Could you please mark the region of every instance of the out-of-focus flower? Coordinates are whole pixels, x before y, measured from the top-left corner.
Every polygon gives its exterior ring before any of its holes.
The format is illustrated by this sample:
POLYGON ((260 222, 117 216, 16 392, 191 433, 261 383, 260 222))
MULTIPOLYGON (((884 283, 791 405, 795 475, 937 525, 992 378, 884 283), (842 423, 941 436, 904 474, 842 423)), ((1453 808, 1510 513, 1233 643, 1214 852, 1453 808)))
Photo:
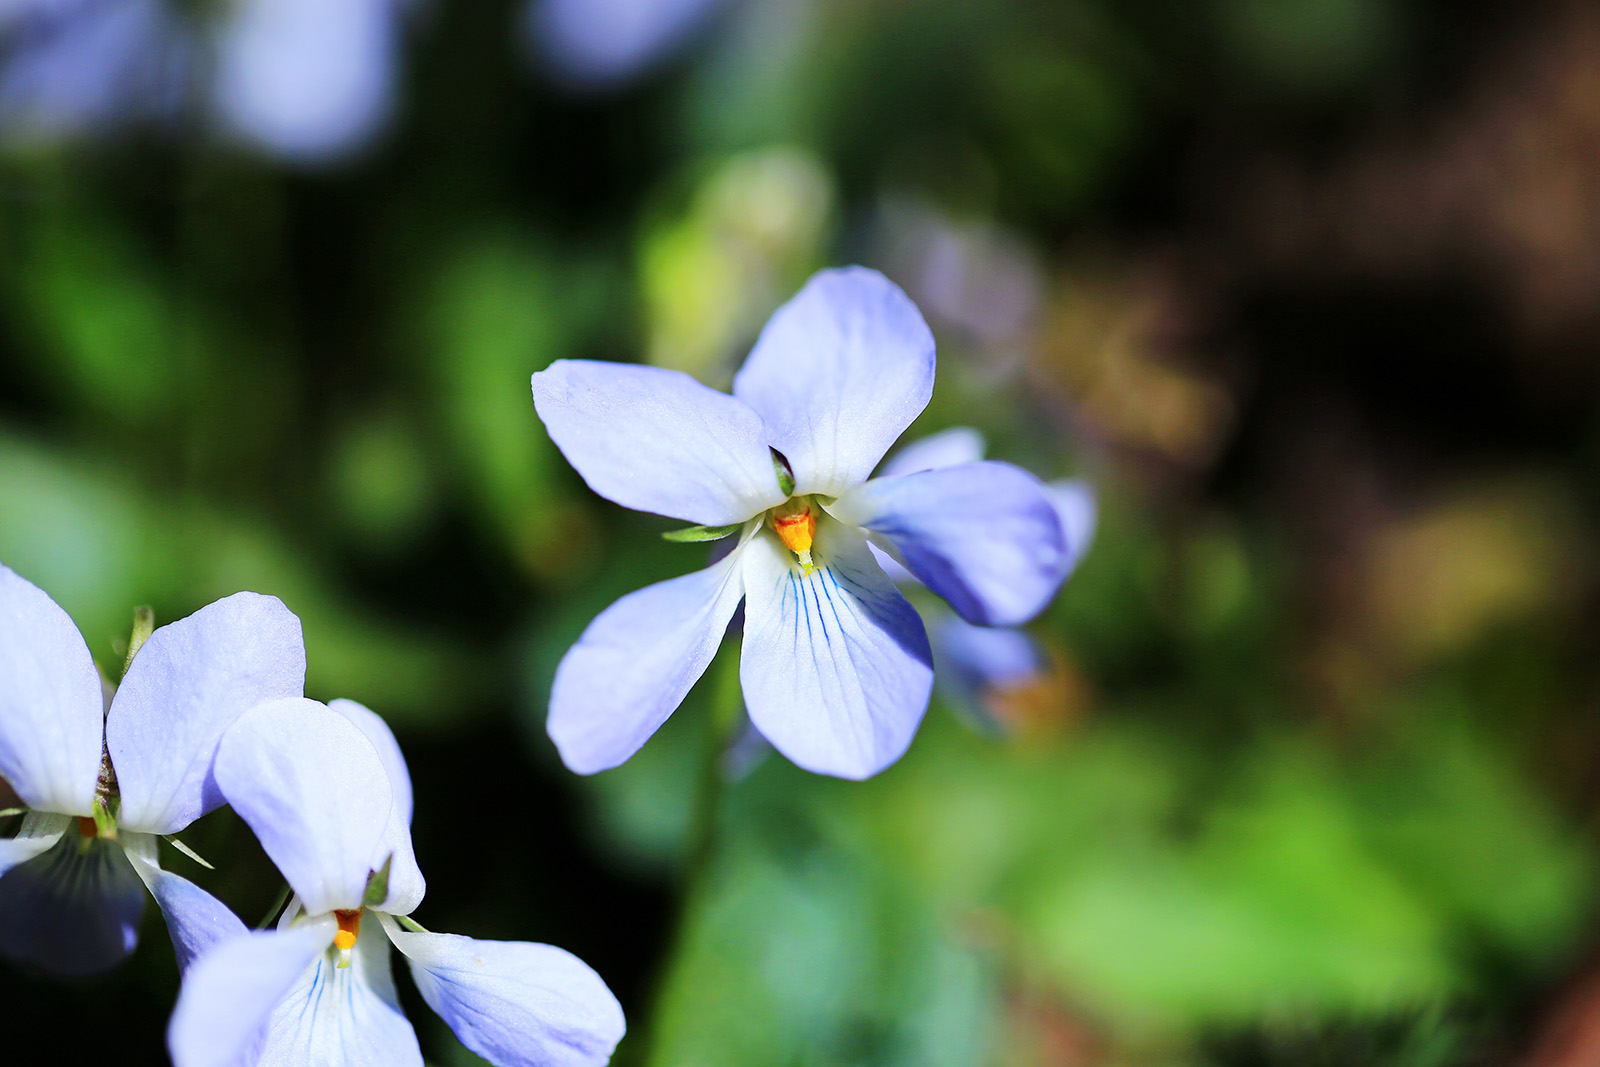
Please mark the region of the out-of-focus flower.
POLYGON ((532 0, 524 12, 524 30, 533 49, 562 80, 578 88, 597 88, 623 84, 686 45, 729 0, 532 0))
POLYGON ((601 614, 563 658, 555 677, 547 726, 569 768, 587 774, 618 765, 632 755, 675 709, 712 658, 741 599, 746 604, 740 678, 751 720, 781 753, 808 770, 851 778, 868 777, 900 758, 922 718, 932 686, 931 654, 921 621, 869 550, 868 537, 969 620, 986 625, 1017 625, 1044 607, 1061 582, 1066 555, 1060 524, 1037 478, 1007 463, 967 463, 900 477, 867 479, 886 450, 927 404, 934 380, 934 340, 912 301, 882 275, 860 267, 820 272, 770 320, 735 380, 731 398, 676 372, 648 367, 561 360, 533 377, 534 402, 553 440, 594 491, 622 505, 704 524, 680 539, 739 536, 734 549, 707 569, 629 594, 601 614))
POLYGON ((176 1067, 270 1063, 418 1065, 423 1062, 414 1031, 397 1004, 387 947, 392 942, 408 959, 417 988, 468 1048, 500 1067, 596 1067, 607 1062, 625 1027, 620 1007, 599 976, 573 955, 546 944, 489 941, 428 932, 404 917, 420 903, 425 887, 409 839, 413 793, 400 747, 379 716, 353 701, 320 702, 295 698, 263 704, 242 716, 224 736, 216 758, 216 782, 233 807, 250 826, 295 893, 276 931, 244 933, 220 942, 186 973, 167 1037, 176 1067))
POLYGON ((1045 297, 1044 273, 1038 256, 1020 237, 989 221, 959 222, 922 203, 904 199, 891 199, 880 208, 880 246, 886 263, 907 280, 907 290, 935 323, 954 327, 982 351, 988 372, 996 379, 1006 378, 1018 368, 1037 330, 1045 297))
POLYGON ((205 113, 230 135, 261 149, 292 160, 312 162, 334 158, 365 146, 388 118, 394 94, 399 9, 409 0, 238 0, 197 14, 192 7, 167 0, 65 0, 59 3, 13 0, 0 6, 0 136, 23 142, 64 140, 130 122, 177 119, 185 110, 205 113), (188 109, 185 102, 199 92, 207 103, 188 109))
POLYGON ((145 885, 163 910, 181 966, 239 923, 224 906, 181 877, 159 869, 155 837, 174 834, 224 802, 210 773, 219 738, 238 715, 263 700, 300 693, 306 665, 299 621, 276 598, 239 592, 148 635, 106 710, 100 678, 84 640, 65 612, 37 587, 0 565, 0 772, 29 809, 18 836, 0 842, 0 952, 55 974, 92 974, 116 965, 135 948, 145 885))
MULTIPOLYGON (((1053 668, 1050 657, 1035 638, 1019 628, 976 625, 933 604, 923 609, 932 641, 936 683, 950 705, 986 729, 1003 730, 1015 724, 1010 721, 1034 696, 1050 697, 1053 668)), ((983 460, 986 447, 981 432, 969 427, 956 427, 925 437, 908 445, 882 465, 878 477, 895 477, 983 460)), ((1058 480, 1043 486, 1061 525, 1065 550, 1063 577, 1072 574, 1089 548, 1096 524, 1097 508, 1093 487, 1081 480, 1058 480)), ((915 582, 915 577, 880 552, 879 561, 897 581, 915 582)))

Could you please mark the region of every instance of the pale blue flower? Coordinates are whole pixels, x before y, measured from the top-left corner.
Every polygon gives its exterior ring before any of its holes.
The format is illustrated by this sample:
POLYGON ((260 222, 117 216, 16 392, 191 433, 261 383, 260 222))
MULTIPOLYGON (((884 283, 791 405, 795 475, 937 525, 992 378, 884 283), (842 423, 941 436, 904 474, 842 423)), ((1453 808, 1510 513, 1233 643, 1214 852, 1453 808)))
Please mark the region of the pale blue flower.
MULTIPOLYGON (((1048 670, 1048 656, 1033 637, 1020 628, 977 626, 954 614, 931 609, 925 615, 931 638, 938 685, 948 704, 987 729, 1002 729, 989 710, 995 698, 1031 685, 1048 670)), ((981 432, 969 427, 956 427, 912 442, 884 463, 878 476, 896 476, 980 461, 986 450, 981 432)), ((1092 543, 1097 517, 1097 504, 1093 488, 1082 480, 1062 479, 1043 486, 1061 526, 1065 548, 1064 575, 1073 573, 1092 543)), ((880 562, 898 582, 915 582, 915 578, 887 556, 880 554, 880 562)))
POLYGON ((685 45, 728 0, 530 0, 524 14, 524 29, 534 49, 561 79, 576 87, 598 87, 622 84, 685 45))
POLYGON ((870 777, 906 750, 927 707, 934 671, 922 621, 871 554, 869 539, 973 623, 1017 625, 1044 607, 1061 581, 1066 553, 1059 521, 1037 478, 1007 463, 979 462, 868 480, 878 461, 929 401, 934 379, 934 340, 912 302, 874 270, 849 268, 821 272, 771 318, 734 382, 732 397, 712 390, 681 373, 652 367, 564 360, 533 376, 534 403, 553 440, 594 491, 622 505, 701 524, 736 537, 735 547, 709 568, 625 596, 599 616, 562 660, 553 683, 548 728, 569 768, 588 774, 625 762, 675 709, 707 666, 741 600, 745 606, 740 678, 750 719, 780 752, 805 769, 850 778, 870 777))
POLYGON ((85 642, 66 613, 36 586, 0 565, 0 773, 29 809, 17 837, 0 841, 0 954, 63 976, 95 973, 119 963, 134 949, 146 886, 163 910, 181 964, 239 923, 219 902, 157 863, 156 838, 176 833, 223 802, 212 775, 212 760, 222 733, 242 712, 260 701, 302 692, 305 663, 299 620, 275 598, 240 592, 153 632, 136 655, 107 709, 99 675, 85 642))
POLYGON ((394 95, 400 31, 399 12, 412 0, 239 0, 202 9, 174 0, 0 0, 0 133, 13 141, 55 141, 98 132, 129 122, 179 119, 191 99, 200 100, 191 110, 247 144, 293 160, 312 162, 338 157, 367 144, 388 119, 394 95))
POLYGON ((414 1031, 398 1006, 390 966, 390 943, 407 957, 420 994, 470 1049, 500 1067, 593 1067, 607 1062, 625 1027, 620 1007, 599 976, 574 956, 553 946, 428 933, 406 918, 425 893, 410 841, 411 785, 403 757, 389 729, 375 713, 352 701, 317 702, 301 698, 264 703, 243 715, 223 737, 215 764, 216 781, 295 893, 276 930, 241 934, 218 943, 186 972, 167 1036, 175 1067, 314 1064, 420 1067, 422 1059, 414 1031))

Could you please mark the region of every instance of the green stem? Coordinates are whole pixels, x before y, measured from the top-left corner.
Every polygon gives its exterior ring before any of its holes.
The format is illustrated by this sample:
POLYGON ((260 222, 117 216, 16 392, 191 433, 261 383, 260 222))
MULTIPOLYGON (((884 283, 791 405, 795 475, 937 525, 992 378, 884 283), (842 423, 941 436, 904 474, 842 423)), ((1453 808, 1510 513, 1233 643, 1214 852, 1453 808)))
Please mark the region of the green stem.
POLYGON ((692 923, 704 904, 715 863, 722 803, 725 792, 724 755, 743 719, 744 707, 738 676, 738 655, 725 649, 713 665, 715 683, 709 708, 684 844, 679 897, 668 947, 656 978, 648 1019, 633 1050, 624 1046, 618 1062, 647 1067, 659 1057, 664 1018, 675 970, 680 965, 689 942, 692 923))

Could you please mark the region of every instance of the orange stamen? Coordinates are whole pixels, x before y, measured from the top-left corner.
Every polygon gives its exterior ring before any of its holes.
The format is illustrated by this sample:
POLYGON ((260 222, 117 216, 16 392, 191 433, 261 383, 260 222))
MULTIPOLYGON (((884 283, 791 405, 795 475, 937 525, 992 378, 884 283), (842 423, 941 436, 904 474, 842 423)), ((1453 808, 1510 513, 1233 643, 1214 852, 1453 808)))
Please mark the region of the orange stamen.
POLYGON ((335 936, 334 945, 342 952, 348 952, 356 943, 362 916, 362 910, 358 908, 351 910, 338 910, 334 912, 338 926, 338 930, 335 936))
POLYGON ((812 508, 802 504, 797 512, 790 514, 774 513, 771 520, 772 527, 786 547, 797 554, 809 552, 812 547, 817 526, 817 520, 812 508))
POLYGON ((95 820, 91 817, 81 816, 77 818, 79 834, 85 839, 97 837, 97 826, 95 820))

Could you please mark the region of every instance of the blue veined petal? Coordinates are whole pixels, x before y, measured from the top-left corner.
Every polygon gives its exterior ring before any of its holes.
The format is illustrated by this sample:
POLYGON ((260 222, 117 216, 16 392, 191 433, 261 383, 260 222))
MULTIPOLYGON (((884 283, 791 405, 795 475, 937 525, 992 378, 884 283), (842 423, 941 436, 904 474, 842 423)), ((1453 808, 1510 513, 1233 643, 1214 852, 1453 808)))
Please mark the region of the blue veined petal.
POLYGON ((390 944, 379 924, 379 916, 367 910, 348 968, 335 967, 336 955, 326 951, 315 958, 277 1004, 267 1025, 265 1044, 255 1067, 421 1067, 423 1060, 413 1028, 399 1008, 392 977, 390 944))
POLYGON ((227 17, 218 36, 215 90, 216 103, 228 125, 248 140, 290 159, 314 162, 337 157, 365 145, 387 120, 393 103, 398 33, 396 0, 243 0, 227 7, 227 17))
POLYGON ((1050 601, 1065 576, 1065 551, 1060 523, 1041 483, 1034 476, 1010 464, 987 461, 896 477, 874 479, 839 498, 827 511, 840 521, 869 529, 887 540, 887 545, 912 574, 951 604, 965 619, 983 625, 1017 625, 1032 617, 1050 601))
POLYGON ((324 916, 272 932, 252 932, 224 940, 199 957, 184 974, 180 993, 167 1032, 168 1049, 176 1067, 259 1067, 258 1056, 268 1036, 267 1027, 288 992, 302 983, 314 961, 325 961, 337 929, 333 916, 324 916))
POLYGON ((145 897, 144 887, 118 843, 97 838, 86 841, 71 829, 48 850, 14 866, 0 876, 0 954, 59 977, 80 977, 101 973, 121 963, 135 949, 145 897))
POLYGON ((387 897, 377 905, 379 910, 392 914, 408 914, 420 904, 425 892, 425 882, 416 862, 410 831, 413 805, 412 788, 407 766, 398 744, 384 720, 365 706, 347 699, 336 699, 328 703, 328 709, 343 716, 359 729, 372 745, 385 768, 392 795, 391 817, 384 833, 385 843, 379 850, 391 854, 387 897))
POLYGON ((405 931, 383 916, 384 929, 409 961, 415 983, 429 1005, 446 1021, 466 1047, 499 1067, 597 1067, 606 1063, 625 1030, 622 1009, 600 976, 574 955, 545 944, 478 940, 458 935, 405 931))
POLYGON ((247 928, 229 908, 209 893, 178 875, 160 868, 158 860, 156 838, 145 834, 125 833, 120 838, 136 873, 155 899, 163 915, 175 953, 180 973, 186 971, 194 960, 224 940, 247 933, 247 928))
POLYGON ((106 743, 117 774, 121 800, 119 824, 136 832, 172 834, 223 802, 210 772, 220 736, 240 714, 264 700, 301 695, 304 685, 305 655, 300 621, 275 597, 243 592, 216 601, 185 618, 155 630, 139 651, 117 691, 106 719, 106 743))
POLYGON ((584 775, 620 765, 639 749, 679 705, 713 658, 743 593, 739 561, 741 548, 706 569, 649 586, 619 599, 596 618, 561 661, 553 683, 547 727, 569 769, 584 775))
POLYGON ((740 399, 713 390, 681 372, 646 366, 560 359, 531 378, 535 407, 552 440, 593 491, 625 507, 712 526, 742 522, 783 501, 761 417, 740 399))
POLYGON ((35 810, 89 816, 101 761, 104 706, 98 673, 84 640, 70 618, 46 593, 0 564, 0 772, 23 801, 35 810))
POLYGON ((265 850, 311 915, 361 906, 370 873, 381 868, 387 856, 392 799, 386 770, 370 742, 352 722, 321 704, 303 697, 263 703, 242 715, 224 735, 216 754, 215 779, 228 803, 252 829, 265 850))
POLYGON ((877 477, 894 477, 983 460, 985 451, 985 441, 980 431, 971 427, 953 427, 918 439, 901 448, 885 462, 878 472, 877 477))
POLYGON ((825 518, 819 525, 812 551, 818 568, 803 576, 791 553, 772 534, 759 534, 743 549, 746 615, 740 674, 747 710, 756 727, 790 760, 813 772, 858 779, 873 775, 898 759, 908 746, 927 707, 932 683, 931 655, 924 629, 914 610, 874 562, 860 533, 825 518))
POLYGON ((924 408, 932 394, 935 365, 934 338, 914 304, 898 287, 874 270, 854 267, 818 272, 800 292, 771 317, 734 381, 734 395, 755 408, 771 432, 770 443, 790 461, 797 493, 836 495, 866 480, 888 449, 924 408))

